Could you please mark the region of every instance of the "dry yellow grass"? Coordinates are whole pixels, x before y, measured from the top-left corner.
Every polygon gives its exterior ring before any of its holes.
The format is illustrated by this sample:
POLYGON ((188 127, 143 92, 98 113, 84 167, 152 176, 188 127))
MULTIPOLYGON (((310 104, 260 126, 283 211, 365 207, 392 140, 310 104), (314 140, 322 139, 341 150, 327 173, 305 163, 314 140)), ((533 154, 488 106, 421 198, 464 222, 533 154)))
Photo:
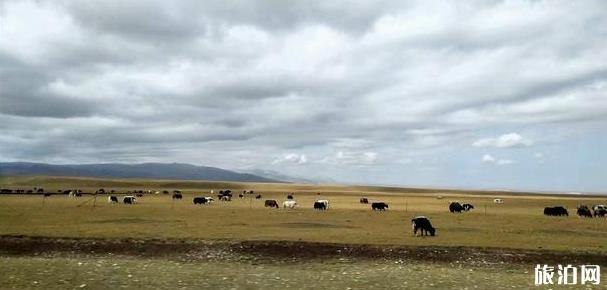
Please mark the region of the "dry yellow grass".
POLYGON ((48 189, 69 188, 81 188, 91 192, 100 187, 122 191, 133 189, 184 189, 184 200, 174 202, 169 195, 146 195, 135 205, 107 204, 107 196, 99 196, 94 207, 92 197, 71 198, 56 195, 43 200, 43 196, 11 195, 0 196, 0 234, 70 237, 190 239, 274 240, 294 240, 341 243, 496 247, 577 251, 605 252, 607 243, 607 219, 583 219, 576 216, 574 209, 579 204, 607 203, 605 198, 561 197, 499 194, 506 202, 496 206, 492 201, 496 195, 485 192, 466 193, 456 191, 404 190, 367 187, 365 193, 358 187, 309 186, 280 184, 249 184, 128 180, 111 180, 56 178, 2 178, 3 187, 43 186, 48 189), (230 188, 238 192, 245 188, 264 194, 262 200, 235 197, 232 202, 216 202, 212 205, 198 206, 192 204, 192 197, 209 195, 210 189, 230 188), (424 238, 411 236, 410 220, 413 215, 427 215, 438 230, 436 238, 424 238), (263 199, 275 199, 281 202, 286 199, 286 192, 294 192, 299 208, 295 210, 263 208, 263 199), (447 211, 450 199, 473 203, 477 208, 465 214, 452 214, 447 211), (544 206, 563 205, 569 209, 571 216, 567 218, 545 217, 542 213, 544 206), (370 206, 358 203, 361 196, 387 202, 391 208, 385 212, 372 212, 370 206), (313 211, 312 204, 317 197, 331 200, 331 209, 324 212, 313 211), (437 199, 436 195, 443 195, 444 199, 437 199))

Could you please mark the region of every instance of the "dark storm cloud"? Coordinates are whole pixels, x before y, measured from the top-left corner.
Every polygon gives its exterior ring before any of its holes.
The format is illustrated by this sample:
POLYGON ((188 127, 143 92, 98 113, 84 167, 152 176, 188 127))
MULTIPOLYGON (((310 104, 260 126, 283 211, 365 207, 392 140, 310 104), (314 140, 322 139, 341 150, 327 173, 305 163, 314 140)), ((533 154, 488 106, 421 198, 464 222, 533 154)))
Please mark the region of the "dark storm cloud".
POLYGON ((0 78, 2 82, 0 89, 0 113, 23 116, 38 117, 55 117, 60 118, 88 116, 92 115, 94 108, 91 102, 84 100, 79 101, 50 92, 45 85, 52 80, 45 72, 35 70, 27 66, 13 60, 3 59, 0 63, 5 65, 0 70, 0 78))

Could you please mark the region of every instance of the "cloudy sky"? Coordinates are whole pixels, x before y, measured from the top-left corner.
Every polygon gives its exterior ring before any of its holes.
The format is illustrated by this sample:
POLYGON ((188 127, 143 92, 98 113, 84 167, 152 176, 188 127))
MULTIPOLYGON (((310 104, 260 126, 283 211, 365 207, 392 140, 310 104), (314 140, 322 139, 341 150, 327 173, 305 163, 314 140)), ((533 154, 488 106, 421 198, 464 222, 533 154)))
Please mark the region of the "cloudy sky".
POLYGON ((143 162, 180 162, 241 170, 262 169, 297 176, 351 183, 490 188, 589 191, 607 191, 607 1, 279 1, 22 1, 1 0, 0 5, 0 161, 26 161, 56 163, 143 162))

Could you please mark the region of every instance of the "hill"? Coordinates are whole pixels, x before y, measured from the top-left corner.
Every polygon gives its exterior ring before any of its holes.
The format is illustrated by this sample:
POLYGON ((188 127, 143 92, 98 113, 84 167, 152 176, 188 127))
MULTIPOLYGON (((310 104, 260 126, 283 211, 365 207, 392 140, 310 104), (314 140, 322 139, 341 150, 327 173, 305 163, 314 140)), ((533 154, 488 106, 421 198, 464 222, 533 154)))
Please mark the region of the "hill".
POLYGON ((159 163, 123 164, 112 163, 102 164, 86 164, 56 165, 40 163, 16 162, 8 162, 6 163, 0 163, 0 176, 61 176, 84 177, 121 178, 142 178, 157 179, 190 180, 225 181, 248 182, 283 182, 279 180, 263 177, 248 173, 241 173, 214 167, 198 166, 187 164, 173 163, 169 164, 159 163))

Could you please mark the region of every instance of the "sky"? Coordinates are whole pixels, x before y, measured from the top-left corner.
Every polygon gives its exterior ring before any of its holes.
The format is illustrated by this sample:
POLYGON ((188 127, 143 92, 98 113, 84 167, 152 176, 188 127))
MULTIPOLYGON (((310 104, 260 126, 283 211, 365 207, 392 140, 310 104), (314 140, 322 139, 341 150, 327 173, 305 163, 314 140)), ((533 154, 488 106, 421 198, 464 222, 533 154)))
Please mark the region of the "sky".
POLYGON ((0 0, 0 162, 24 161, 62 164, 172 162, 211 166, 243 171, 259 169, 300 177, 344 183, 440 187, 607 192, 607 1, 232 1, 54 1, 0 0))

